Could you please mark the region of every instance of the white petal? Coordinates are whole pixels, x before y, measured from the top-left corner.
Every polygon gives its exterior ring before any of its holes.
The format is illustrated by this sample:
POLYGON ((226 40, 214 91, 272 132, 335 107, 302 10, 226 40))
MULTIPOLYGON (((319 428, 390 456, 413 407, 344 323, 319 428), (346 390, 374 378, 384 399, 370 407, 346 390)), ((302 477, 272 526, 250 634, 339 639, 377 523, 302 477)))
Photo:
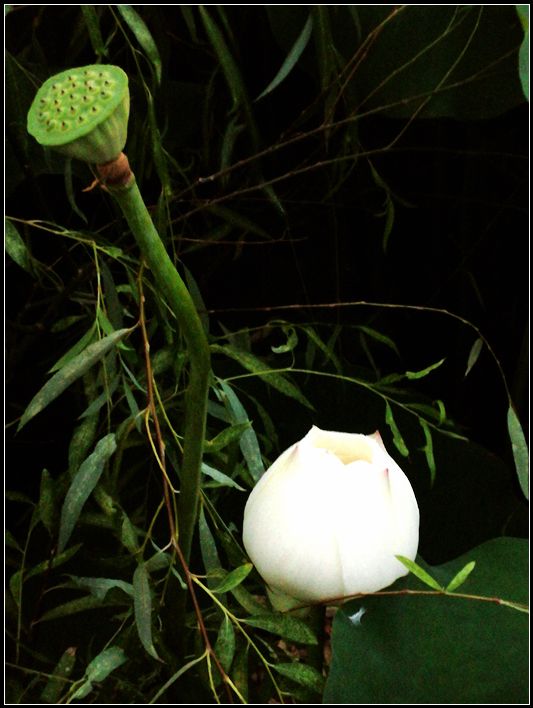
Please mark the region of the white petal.
MULTIPOLYGON (((285 466, 282 474, 276 468, 260 490, 259 483, 252 493, 246 506, 243 533, 244 545, 251 559, 266 582, 288 594, 305 601, 319 600, 323 598, 342 594, 342 578, 333 530, 331 514, 334 509, 332 491, 338 484, 338 477, 343 465, 336 458, 325 450, 316 450, 302 440, 283 462, 285 466)), ((272 467, 263 478, 270 474, 272 467)))

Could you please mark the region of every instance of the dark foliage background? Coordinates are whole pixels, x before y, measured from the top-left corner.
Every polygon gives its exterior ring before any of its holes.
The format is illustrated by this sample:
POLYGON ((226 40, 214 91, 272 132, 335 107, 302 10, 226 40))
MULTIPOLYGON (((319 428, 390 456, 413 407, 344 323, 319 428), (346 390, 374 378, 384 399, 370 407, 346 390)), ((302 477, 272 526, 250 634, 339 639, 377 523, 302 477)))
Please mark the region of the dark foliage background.
MULTIPOLYGON (((445 364, 415 384, 417 401, 443 400, 449 417, 469 442, 434 434, 436 482, 431 486, 418 423, 398 409, 394 417, 410 449, 407 466, 423 511, 420 553, 431 565, 446 562, 484 541, 501 535, 527 537, 527 507, 518 485, 506 423, 508 400, 495 359, 485 347, 467 377, 463 376, 477 333, 458 318, 473 323, 488 341, 501 366, 524 430, 528 428, 528 318, 529 314, 528 155, 529 112, 514 68, 522 31, 513 6, 486 9, 484 32, 497 25, 505 61, 489 65, 479 82, 467 82, 449 106, 430 102, 415 114, 418 104, 395 97, 396 84, 363 100, 394 67, 387 48, 392 36, 375 39, 344 93, 334 81, 335 71, 349 61, 356 34, 364 38, 380 18, 364 7, 351 28, 347 7, 329 8, 330 55, 321 58, 318 38, 312 38, 292 72, 275 90, 257 102, 251 102, 271 82, 310 14, 306 7, 208 7, 212 19, 222 28, 250 102, 234 94, 197 7, 135 5, 153 37, 161 58, 162 80, 157 88, 153 68, 114 6, 95 6, 101 33, 107 41, 104 62, 120 64, 131 76, 132 108, 127 154, 168 245, 195 278, 209 316, 213 336, 253 327, 254 353, 272 360, 271 347, 284 343, 280 329, 267 326, 273 319, 315 326, 326 338, 340 328, 336 344, 344 373, 356 377, 420 370, 445 357, 445 364), (318 130, 333 103, 335 121, 345 121, 359 105, 370 112, 358 120, 318 130), (154 113, 164 154, 156 158, 146 85, 153 91, 154 113), (400 355, 364 334, 358 327, 370 327, 394 342, 400 355), (267 150, 305 132, 308 136, 281 149, 267 150), (257 186, 271 180, 275 195, 257 186), (386 305, 347 305, 361 301, 386 305)), ((40 278, 6 258, 6 485, 11 495, 6 507, 8 528, 22 544, 29 519, 17 494, 37 501, 43 468, 56 477, 68 464, 68 445, 84 405, 81 385, 73 387, 17 435, 13 424, 46 379, 51 365, 86 331, 84 320, 58 332, 56 322, 87 311, 97 291, 94 263, 73 241, 38 230, 32 222, 42 220, 85 234, 97 234, 135 255, 110 201, 99 190, 83 192, 93 178, 86 166, 71 165, 75 208, 65 189, 64 160, 42 152, 25 133, 23 117, 40 82, 58 70, 95 62, 95 50, 79 6, 14 6, 6 19, 6 207, 40 269, 40 278)), ((328 429, 370 432, 378 428, 393 450, 381 400, 366 389, 302 376, 296 380, 316 411, 307 410, 256 382, 248 390, 261 397, 277 430, 271 457, 305 433, 312 423, 328 429)), ((224 511, 239 527, 242 502, 220 502, 224 511)), ((444 7, 431 9, 437 28, 449 20, 444 7)), ((30 550, 36 563, 50 544, 44 539, 30 550)), ((153 350, 165 344, 160 330, 153 331, 153 350)), ((59 652, 65 642, 54 636, 49 641, 59 652)), ((314 27, 323 26, 315 7, 314 27)), ((76 620, 80 637, 86 620, 76 620)), ((217 371, 234 371, 228 362, 217 371)), ((407 78, 404 97, 412 95, 407 78)), ((44 651, 42 636, 35 646, 44 651)))

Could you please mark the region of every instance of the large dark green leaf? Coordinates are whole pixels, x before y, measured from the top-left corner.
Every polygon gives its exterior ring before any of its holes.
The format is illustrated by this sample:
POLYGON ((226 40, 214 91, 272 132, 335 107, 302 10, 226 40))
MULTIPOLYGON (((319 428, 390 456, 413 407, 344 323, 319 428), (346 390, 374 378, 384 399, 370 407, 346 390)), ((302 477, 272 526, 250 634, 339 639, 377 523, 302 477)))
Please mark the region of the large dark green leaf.
MULTIPOLYGON (((353 7, 328 6, 332 46, 348 62, 366 41, 367 46, 345 91, 355 101, 353 108, 358 111, 376 110, 391 117, 410 117, 424 104, 417 117, 453 117, 459 119, 488 118, 502 113, 524 102, 518 67, 518 53, 523 34, 514 6, 449 6, 410 5, 404 6, 361 5, 353 7)), ((305 18, 304 7, 277 6, 266 10, 276 40, 288 52, 305 18)), ((300 63, 311 73, 317 74, 313 62, 300 63)))
MULTIPOLYGON (((516 55, 521 39, 521 29, 513 6, 408 6, 384 27, 356 78, 363 98, 374 93, 366 108, 395 104, 387 113, 396 117, 409 117, 422 102, 409 99, 424 94, 432 94, 431 99, 424 106, 420 117, 452 116, 458 119, 488 118, 524 102, 516 64, 516 55)), ((376 24, 376 13, 384 8, 370 7, 359 8, 364 36, 376 24)))
MULTIPOLYGON (((338 612, 333 625, 332 642, 333 655, 330 675, 324 692, 324 701, 331 703, 504 703, 519 703, 528 701, 528 615, 505 605, 450 595, 405 595, 369 596, 348 603, 338 612)), ((444 587, 470 561, 476 561, 475 569, 460 587, 459 593, 497 598, 521 603, 528 600, 528 542, 521 539, 501 538, 487 542, 461 557, 446 564, 427 569, 444 587)), ((428 590, 417 579, 411 576, 392 587, 428 590)))

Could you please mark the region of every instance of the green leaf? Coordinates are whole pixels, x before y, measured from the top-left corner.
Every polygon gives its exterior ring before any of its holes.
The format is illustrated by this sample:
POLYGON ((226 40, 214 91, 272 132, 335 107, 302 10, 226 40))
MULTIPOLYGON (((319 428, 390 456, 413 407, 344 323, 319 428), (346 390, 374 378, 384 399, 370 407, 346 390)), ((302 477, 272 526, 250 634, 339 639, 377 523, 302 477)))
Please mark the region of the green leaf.
POLYGON ((127 657, 122 648, 114 646, 103 650, 98 656, 93 659, 87 667, 85 674, 85 683, 74 693, 73 700, 80 700, 88 695, 93 687, 93 683, 104 681, 111 673, 122 665, 127 661, 127 657))
POLYGON ((298 337, 295 329, 291 326, 283 325, 282 329, 287 339, 286 343, 278 346, 271 346, 271 351, 276 354, 288 353, 294 350, 298 343, 298 337))
POLYGON ((410 380, 416 380, 424 377, 428 375, 432 371, 441 366, 445 362, 445 357, 439 361, 433 364, 422 370, 414 372, 410 371, 405 372, 406 378, 410 380))
POLYGON ((247 420, 242 423, 237 423, 227 428, 217 435, 211 440, 205 442, 205 451, 210 453, 214 452, 218 452, 234 442, 240 440, 242 435, 251 425, 250 421, 247 420))
POLYGON ((254 564, 246 563, 227 574, 227 575, 224 579, 213 591, 217 593, 224 593, 230 591, 242 583, 252 570, 254 564))
POLYGON ((519 52, 519 60, 518 64, 520 81, 525 98, 529 101, 529 5, 516 5, 516 10, 520 19, 524 32, 524 37, 521 44, 519 52))
POLYGON ((396 557, 411 573, 425 584, 435 590, 444 592, 444 588, 421 567, 415 562, 401 555, 397 555, 396 557))
MULTIPOLYGON (((334 351, 334 335, 332 338, 327 344, 323 342, 313 327, 308 325, 302 327, 309 339, 311 344, 315 345, 325 356, 327 361, 331 361, 331 362, 336 370, 340 375, 342 368, 338 358, 334 351)), ((312 365, 312 361, 311 357, 306 357, 306 366, 310 369, 312 365)))
MULTIPOLYGON (((222 568, 215 540, 207 522, 203 504, 200 507, 198 522, 200 548, 204 569, 208 575, 216 569, 222 568)), ((213 584, 208 576, 208 583, 211 588, 213 584)))
POLYGON ((204 7, 199 5, 200 16, 204 25, 207 35, 217 55, 232 96, 234 107, 238 105, 246 106, 248 101, 246 92, 238 66, 229 49, 223 34, 204 7))
POLYGON ((96 657, 91 661, 86 670, 86 675, 87 679, 93 682, 102 682, 113 671, 127 661, 127 657, 122 648, 116 646, 105 649, 96 657))
POLYGON ((69 476, 72 478, 77 471, 93 445, 96 437, 98 425, 98 416, 96 415, 84 419, 74 430, 69 446, 68 454, 69 472, 69 476))
POLYGON ((33 272, 32 261, 32 257, 16 227, 9 219, 5 219, 5 250, 12 260, 24 270, 32 275, 33 272))
POLYGON ((133 587, 130 583, 117 579, 109 578, 87 577, 83 577, 72 575, 68 575, 76 587, 88 589, 93 596, 100 600, 104 600, 110 589, 117 588, 121 590, 130 596, 134 595, 133 587))
POLYGON ((262 615, 265 611, 265 605, 259 602, 253 594, 248 591, 241 585, 240 585, 231 589, 231 593, 237 602, 251 615, 262 615))
POLYGON ((314 410, 313 406, 294 384, 287 379, 284 373, 278 371, 270 367, 259 358, 248 352, 236 349, 230 346, 212 345, 212 350, 223 353, 238 362, 242 367, 253 374, 263 378, 265 382, 283 394, 296 400, 308 408, 314 410))
POLYGON ((431 430, 427 422, 423 419, 419 417, 419 422, 423 430, 425 438, 425 445, 420 449, 425 453, 426 459, 430 473, 430 481, 433 486, 436 475, 436 465, 434 457, 433 442, 431 430))
POLYGON ((60 527, 58 543, 58 554, 65 549, 85 503, 97 484, 104 469, 106 463, 116 449, 115 435, 111 433, 102 438, 96 445, 94 451, 81 465, 74 477, 65 498, 61 512, 60 527))
POLYGON ((51 535, 55 535, 57 519, 56 485, 54 480, 46 469, 42 471, 38 507, 40 519, 44 526, 51 535))
POLYGON ((82 612, 93 609, 99 609, 106 607, 129 605, 132 600, 119 600, 118 598, 102 601, 92 595, 88 595, 62 604, 46 612, 37 621, 42 622, 60 619, 82 612))
POLYGON ((56 568, 62 565, 72 558, 80 549, 83 544, 78 544, 56 555, 49 559, 39 563, 28 570, 19 570, 11 576, 9 584, 13 597, 17 603, 20 595, 21 583, 26 581, 32 577, 48 572, 53 568, 56 568))
POLYGON ((39 413, 62 393, 75 381, 81 377, 85 372, 106 355, 109 350, 113 347, 125 336, 130 333, 132 329, 123 329, 90 345, 81 353, 60 369, 40 390, 31 401, 21 417, 17 430, 20 431, 33 417, 39 413))
POLYGON ((379 342, 383 344, 395 352, 399 357, 399 351, 394 341, 389 337, 374 329, 367 326, 357 325, 355 328, 360 331, 379 342))
POLYGON ((511 441, 514 460, 520 486, 525 497, 528 499, 529 474, 528 455, 528 450, 526 440, 519 420, 511 404, 508 409, 507 422, 509 434, 511 441))
POLYGON ((257 437, 245 410, 232 387, 221 379, 219 382, 222 392, 224 403, 235 423, 249 424, 249 428, 242 433, 239 444, 252 479, 257 482, 263 474, 265 470, 257 437))
POLYGON ((322 693, 324 686, 324 678, 320 672, 315 668, 305 664, 295 662, 293 663, 284 663, 276 664, 272 667, 276 672, 309 689, 318 693, 322 693))
MULTIPOLYGON (((392 6, 358 5, 357 9, 363 37, 380 27, 364 60, 358 64, 353 80, 356 96, 369 96, 363 105, 365 111, 380 109, 380 115, 398 118, 411 118, 417 108, 422 108, 418 118, 452 117, 458 120, 486 119, 504 113, 524 101, 517 69, 517 49, 523 37, 514 6, 438 6, 410 5, 397 8, 392 6)), ((344 55, 348 58, 353 55, 354 47, 361 47, 354 27, 351 33, 347 16, 344 25, 344 55)))
POLYGON ((467 363, 467 367, 464 375, 465 379, 477 361, 481 352, 483 345, 483 341, 481 338, 477 338, 471 348, 468 359, 467 363))
POLYGON ((396 447, 402 456, 406 457, 409 455, 409 451, 401 434, 394 419, 393 415, 392 410, 387 400, 386 403, 386 422, 390 428, 393 435, 393 441, 396 447))
POLYGON ((133 7, 129 5, 116 5, 117 9, 141 46, 153 67, 158 86, 161 82, 162 64, 158 49, 153 37, 144 21, 133 7))
MULTIPOLYGON (((498 538, 483 544, 454 560, 432 568, 427 566, 428 572, 446 586, 471 562, 476 562, 476 572, 469 577, 468 590, 472 600, 446 593, 434 596, 418 595, 369 596, 345 604, 336 614, 332 634, 332 662, 323 697, 325 704, 479 704, 483 705, 528 703, 529 694, 529 617, 504 604, 508 601, 527 602, 529 578, 529 543, 522 539, 498 538), (489 598, 503 599, 501 603, 474 599, 477 595, 489 598), (364 609, 361 622, 355 623, 349 619, 364 609)), ((418 591, 425 589, 412 575, 400 580, 392 589, 418 591)))
POLYGON ((95 6, 91 5, 82 5, 80 6, 87 29, 93 50, 98 57, 102 58, 107 56, 107 52, 100 29, 99 20, 95 6))
POLYGON ((149 655, 156 659, 159 659, 153 643, 152 634, 152 600, 149 580, 149 576, 144 563, 140 563, 135 571, 133 579, 134 603, 134 612, 136 625, 139 638, 143 646, 149 655))
POLYGON ((220 625, 214 649, 216 655, 225 671, 228 672, 231 666, 235 654, 236 642, 235 633, 232 622, 229 619, 225 614, 220 625))
POLYGON ((255 100, 258 101, 270 93, 281 84, 290 73, 300 58, 308 43, 312 33, 312 18, 310 14, 301 32, 285 59, 281 67, 274 78, 255 100))
POLYGON ((236 489, 240 491, 245 491, 245 489, 238 484, 231 478, 229 476, 210 466, 203 462, 201 468, 202 473, 214 480, 221 486, 231 487, 236 489))
POLYGON ((97 332, 94 323, 75 344, 53 364, 48 371, 48 373, 53 373, 59 370, 72 360, 92 343, 96 333, 97 332))
POLYGON ((62 693, 68 687, 68 680, 74 667, 76 659, 76 647, 68 647, 65 651, 56 665, 44 689, 41 694, 41 700, 45 703, 57 704, 62 693))
POLYGON ((304 621, 290 615, 281 613, 277 614, 272 614, 256 615, 242 620, 247 624, 254 627, 282 637, 291 641, 309 645, 317 645, 317 640, 313 632, 304 621))
POLYGON ((475 561, 471 561, 464 566, 450 582, 446 587, 446 592, 452 592, 459 588, 466 580, 475 567, 476 563, 475 561))

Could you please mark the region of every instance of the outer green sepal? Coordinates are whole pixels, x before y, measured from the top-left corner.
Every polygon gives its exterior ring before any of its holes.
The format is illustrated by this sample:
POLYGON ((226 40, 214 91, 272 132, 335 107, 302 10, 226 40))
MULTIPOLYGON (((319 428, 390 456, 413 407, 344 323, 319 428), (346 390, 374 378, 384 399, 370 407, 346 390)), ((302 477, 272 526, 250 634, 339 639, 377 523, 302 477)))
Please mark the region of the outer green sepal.
POLYGON ((52 148, 70 157, 90 163, 102 164, 114 160, 123 150, 126 142, 129 111, 129 100, 128 77, 122 69, 113 65, 90 65, 61 72, 46 80, 37 93, 28 114, 27 125, 28 131, 43 146, 52 148))

